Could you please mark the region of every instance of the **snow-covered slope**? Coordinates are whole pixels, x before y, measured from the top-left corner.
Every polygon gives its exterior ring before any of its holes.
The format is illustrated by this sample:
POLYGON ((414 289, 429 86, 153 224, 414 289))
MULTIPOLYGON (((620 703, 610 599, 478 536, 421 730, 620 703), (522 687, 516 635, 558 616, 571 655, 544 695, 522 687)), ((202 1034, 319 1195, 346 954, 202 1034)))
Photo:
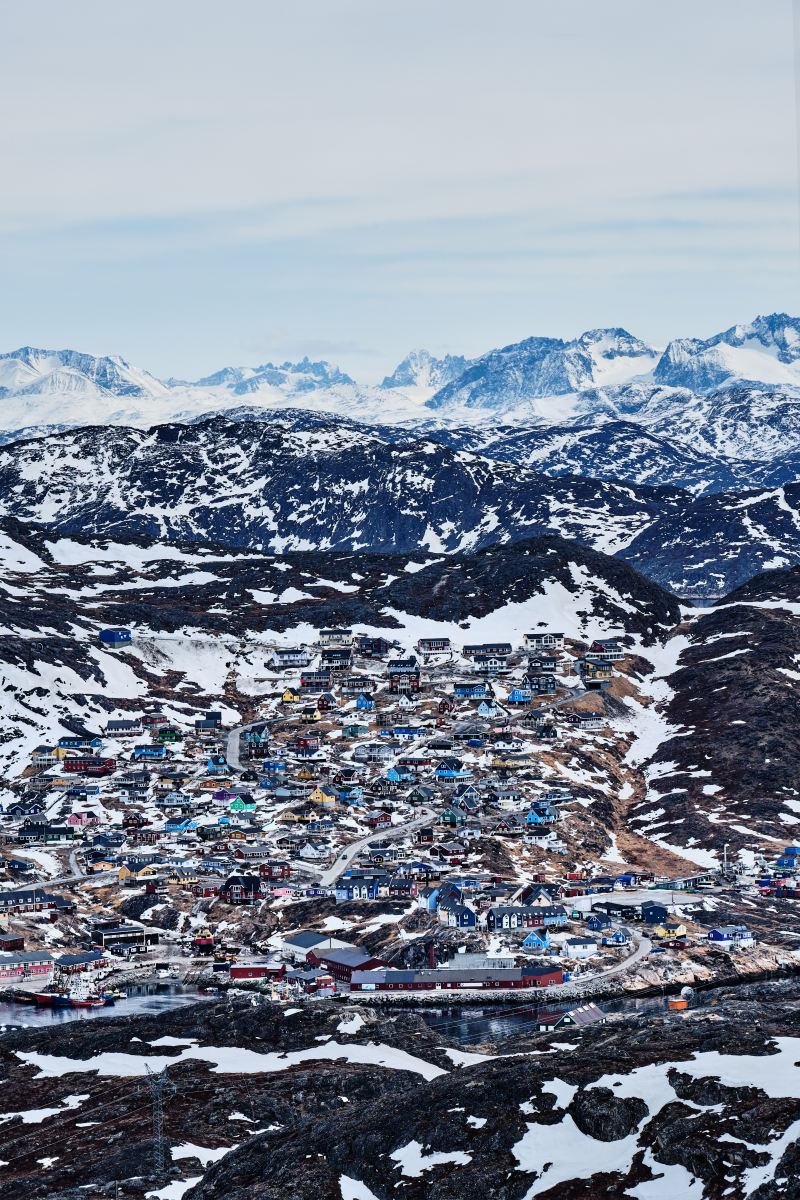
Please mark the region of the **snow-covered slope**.
POLYGON ((373 388, 359 385, 341 370, 327 362, 269 363, 253 368, 229 367, 195 382, 173 379, 162 381, 119 358, 100 358, 68 350, 48 351, 28 347, 0 356, 0 429, 21 436, 27 430, 41 427, 122 424, 143 427, 166 420, 190 420, 198 416, 248 404, 261 408, 292 407, 349 414, 366 421, 399 420, 419 415, 419 402, 430 394, 430 389, 411 388, 415 395, 406 395, 399 387, 373 388))
POLYGON ((558 419, 571 412, 575 405, 574 394, 593 387, 618 385, 629 379, 649 372, 657 362, 657 352, 623 329, 600 329, 586 332, 576 339, 566 342, 558 338, 533 337, 491 352, 474 361, 457 379, 441 388, 427 404, 437 410, 488 408, 501 411, 527 406, 531 412, 545 419, 558 419))
POLYGON ((0 450, 0 512, 65 532, 140 533, 281 550, 358 549, 409 551, 424 547, 436 553, 449 553, 545 533, 557 533, 606 552, 616 552, 684 498, 680 491, 642 488, 588 479, 556 479, 463 451, 453 451, 427 439, 392 444, 356 426, 333 421, 305 430, 264 422, 233 422, 218 418, 189 425, 167 424, 146 431, 115 427, 78 430, 8 446, 0 450))
POLYGON ((669 343, 654 372, 654 379, 663 384, 689 388, 701 392, 711 390, 731 381, 758 382, 777 386, 800 385, 800 320, 783 314, 756 317, 750 324, 737 325, 706 340, 680 339, 669 343))
POLYGON ((436 358, 425 349, 413 351, 397 366, 392 374, 385 377, 380 386, 384 389, 401 389, 406 396, 418 401, 427 401, 440 388, 458 378, 471 363, 463 356, 446 355, 442 358, 436 358))
POLYGON ((645 648, 662 639, 680 616, 677 601, 626 564, 553 536, 456 556, 398 555, 343 551, 270 554, 257 550, 120 533, 113 539, 58 535, 14 520, 0 522, 0 674, 0 777, 21 772, 33 747, 81 724, 97 730, 112 715, 149 698, 184 720, 209 706, 234 705, 277 685, 267 663, 270 645, 313 642, 316 628, 342 624, 381 634, 409 650, 419 637, 447 633, 456 642, 513 638, 543 622, 579 638, 614 634, 622 627, 645 648), (123 651, 107 654, 98 643, 98 631, 109 624, 131 628, 134 640, 123 651))

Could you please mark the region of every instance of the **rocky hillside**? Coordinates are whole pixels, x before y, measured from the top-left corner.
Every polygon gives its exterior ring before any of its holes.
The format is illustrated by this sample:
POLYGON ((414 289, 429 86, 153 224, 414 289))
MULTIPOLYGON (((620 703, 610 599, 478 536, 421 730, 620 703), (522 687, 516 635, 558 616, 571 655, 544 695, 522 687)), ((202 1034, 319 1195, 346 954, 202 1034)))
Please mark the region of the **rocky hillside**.
POLYGON ((650 763, 647 797, 630 809, 629 826, 651 838, 719 849, 722 837, 734 847, 773 849, 796 842, 800 817, 800 792, 796 778, 800 755, 800 569, 766 572, 731 594, 678 633, 671 644, 676 668, 666 675, 667 694, 659 743, 650 763))
POLYGON ((220 418, 189 425, 168 424, 146 431, 111 426, 67 432, 0 449, 0 513, 47 525, 55 533, 144 534, 274 550, 353 549, 450 552, 555 532, 612 553, 663 514, 685 501, 678 489, 651 489, 570 477, 556 480, 473 454, 448 450, 427 439, 392 445, 354 426, 331 422, 303 432, 276 424, 233 422, 220 418))
MULTIPOLYGON (((310 550, 456 553, 543 535, 559 535, 601 552, 620 555, 664 588, 684 596, 716 598, 766 568, 789 566, 800 557, 800 485, 694 496, 677 488, 644 486, 572 475, 551 476, 461 449, 446 448, 429 438, 389 440, 356 423, 306 417, 285 421, 234 421, 220 417, 192 423, 157 426, 147 431, 114 426, 68 431, 0 448, 0 513, 43 526, 55 534, 178 539, 275 552, 310 550)), ((639 439, 652 467, 659 456, 658 446, 639 439)))
POLYGON ((96 728, 110 710, 132 706, 149 697, 188 715, 227 699, 235 710, 247 711, 248 694, 262 694, 267 683, 265 664, 270 642, 313 640, 315 628, 342 624, 381 631, 409 645, 421 634, 446 632, 458 642, 489 637, 516 638, 537 625, 555 625, 578 638, 625 630, 644 647, 663 639, 679 617, 678 601, 623 563, 552 536, 455 556, 301 552, 271 555, 208 544, 155 541, 142 537, 114 541, 52 537, 44 530, 8 520, 0 529, 4 566, 0 579, 0 657, 5 685, 1 698, 0 776, 21 768, 32 746, 83 723, 96 728), (97 632, 109 624, 135 629, 135 640, 126 652, 108 656, 97 643, 97 632))
POLYGON ((0 1199, 76 1200, 91 1191, 134 1199, 153 1192, 202 1200, 306 1200, 311 1194, 330 1200, 484 1200, 488 1181, 497 1200, 592 1200, 599 1195, 750 1200, 792 1200, 798 1169, 798 989, 787 984, 745 988, 721 998, 719 1007, 680 1014, 648 1014, 545 1035, 518 1033, 512 1041, 468 1052, 427 1029, 419 1017, 323 1003, 283 1010, 255 997, 192 1007, 159 1016, 69 1023, 38 1031, 6 1031, 0 1055, 4 1072, 0 1199), (146 1063, 167 1071, 171 1091, 165 1107, 166 1171, 154 1177, 148 1095, 141 1088, 146 1063))

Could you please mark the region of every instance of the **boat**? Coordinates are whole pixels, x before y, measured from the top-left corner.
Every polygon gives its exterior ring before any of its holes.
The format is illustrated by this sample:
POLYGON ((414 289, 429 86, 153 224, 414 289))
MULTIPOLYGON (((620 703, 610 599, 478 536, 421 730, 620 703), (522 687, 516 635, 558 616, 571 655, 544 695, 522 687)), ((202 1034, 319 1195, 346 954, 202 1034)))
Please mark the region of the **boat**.
POLYGON ((54 987, 33 994, 36 1005, 45 1005, 57 1007, 69 1007, 71 1002, 69 993, 62 988, 54 987))
POLYGON ((102 1007, 107 1003, 99 993, 90 990, 88 984, 83 981, 81 981, 68 991, 69 1002, 72 1007, 81 1008, 102 1007))

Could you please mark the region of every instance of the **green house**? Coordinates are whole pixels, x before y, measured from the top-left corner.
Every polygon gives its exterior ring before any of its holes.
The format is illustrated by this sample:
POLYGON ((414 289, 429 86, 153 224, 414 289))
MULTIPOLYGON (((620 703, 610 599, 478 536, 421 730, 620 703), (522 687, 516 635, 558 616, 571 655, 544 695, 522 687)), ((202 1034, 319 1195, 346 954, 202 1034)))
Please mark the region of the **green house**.
POLYGON ((255 801, 251 799, 245 799, 240 796, 238 796, 229 802, 229 811, 239 813, 243 812, 248 813, 254 813, 256 809, 255 801))
POLYGON ((343 736, 349 738, 357 738, 369 735, 369 728, 367 725, 359 723, 353 723, 343 728, 343 736))
POLYGON ((157 731, 157 740, 161 743, 175 743, 183 740, 183 736, 180 731, 171 727, 165 727, 157 731))

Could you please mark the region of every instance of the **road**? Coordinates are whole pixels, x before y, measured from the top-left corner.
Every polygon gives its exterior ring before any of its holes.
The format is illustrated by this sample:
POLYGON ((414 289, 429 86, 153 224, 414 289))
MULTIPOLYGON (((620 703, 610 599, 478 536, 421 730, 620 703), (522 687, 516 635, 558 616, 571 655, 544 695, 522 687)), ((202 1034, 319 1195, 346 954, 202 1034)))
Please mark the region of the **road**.
POLYGON ((349 845, 329 869, 321 874, 319 882, 321 886, 332 886, 356 856, 373 842, 378 840, 391 841, 408 836, 432 820, 432 814, 427 810, 422 810, 421 815, 413 821, 399 826, 379 830, 349 845))

